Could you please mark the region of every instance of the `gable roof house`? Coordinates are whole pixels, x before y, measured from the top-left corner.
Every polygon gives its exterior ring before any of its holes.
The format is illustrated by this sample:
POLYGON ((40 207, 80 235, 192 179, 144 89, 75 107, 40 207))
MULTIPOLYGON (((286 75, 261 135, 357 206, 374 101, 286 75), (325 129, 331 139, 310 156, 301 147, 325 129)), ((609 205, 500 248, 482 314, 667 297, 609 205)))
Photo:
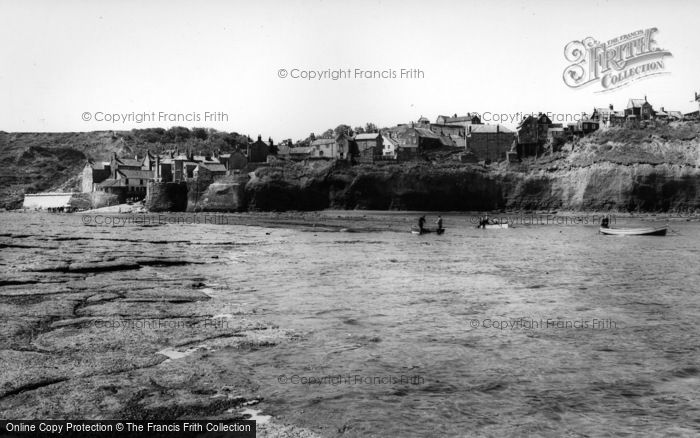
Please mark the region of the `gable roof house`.
POLYGON ((618 111, 614 110, 614 107, 611 103, 608 108, 602 107, 594 108, 594 109, 590 118, 591 119, 599 122, 600 129, 604 129, 615 126, 621 126, 624 124, 625 116, 624 111, 618 111))
POLYGON ((495 125, 474 125, 470 127, 467 136, 467 148, 476 155, 479 160, 489 162, 498 161, 502 161, 506 159, 506 154, 511 148, 516 138, 516 134, 509 129, 499 124, 495 125))
POLYGON ((270 153, 270 148, 265 142, 261 140, 261 135, 258 135, 258 140, 248 145, 247 151, 248 150, 247 156, 249 163, 257 163, 266 162, 267 157, 270 153))
POLYGON ((335 138, 338 149, 338 159, 345 160, 352 160, 352 157, 357 155, 359 152, 356 145, 354 137, 344 132, 342 132, 335 138))
POLYGON ((392 131, 392 138, 398 145, 397 160, 402 161, 417 159, 424 150, 442 147, 443 143, 439 135, 429 129, 420 127, 410 126, 402 126, 392 131))
POLYGON ((397 156, 399 148, 398 142, 393 139, 388 135, 383 135, 383 157, 393 159, 397 159, 397 156))
POLYGON ((142 169, 142 160, 139 160, 137 155, 134 159, 127 158, 123 158, 117 157, 116 153, 113 153, 111 158, 109 167, 111 172, 110 179, 117 179, 116 174, 117 170, 121 169, 125 169, 138 170, 142 169))
POLYGON ((357 146, 357 150, 359 154, 358 159, 361 162, 374 162, 375 156, 382 156, 383 152, 383 138, 381 134, 377 132, 373 133, 367 133, 357 134, 354 139, 357 146))
POLYGON ((537 156, 543 152, 543 147, 547 140, 547 132, 553 123, 549 117, 543 113, 539 113, 537 116, 533 115, 529 115, 523 119, 517 128, 517 148, 516 148, 518 159, 527 156, 537 156))
POLYGON ((647 100, 646 95, 643 99, 629 99, 627 107, 625 110, 625 115, 628 119, 632 118, 629 116, 635 116, 637 121, 650 120, 654 117, 654 111, 652 106, 647 100))
POLYGON ((81 189, 83 193, 87 193, 95 191, 96 185, 109 178, 111 174, 110 167, 110 162, 96 162, 88 160, 83 168, 81 189))
POLYGON ((310 147, 311 149, 310 156, 314 158, 318 158, 333 159, 338 158, 339 153, 337 141, 333 138, 320 138, 322 139, 317 139, 311 142, 310 147))

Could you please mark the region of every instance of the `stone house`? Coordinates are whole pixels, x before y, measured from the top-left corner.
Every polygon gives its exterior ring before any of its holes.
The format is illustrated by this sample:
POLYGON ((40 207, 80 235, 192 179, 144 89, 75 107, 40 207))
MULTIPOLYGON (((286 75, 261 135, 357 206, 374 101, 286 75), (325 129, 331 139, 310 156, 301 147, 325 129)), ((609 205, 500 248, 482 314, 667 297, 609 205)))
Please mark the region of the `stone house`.
POLYGON ((374 132, 376 133, 365 133, 356 135, 354 140, 357 147, 359 161, 364 162, 373 162, 375 156, 382 156, 383 152, 383 138, 380 133, 374 132))
POLYGON ((321 139, 317 139, 311 142, 310 146, 311 150, 310 156, 314 158, 318 158, 335 159, 339 157, 340 152, 336 140, 332 138, 323 138, 321 139))
POLYGON ((492 162, 497 161, 502 161, 506 159, 506 154, 511 148, 516 137, 514 132, 501 125, 474 125, 469 127, 467 138, 467 149, 474 153, 480 161, 492 162))

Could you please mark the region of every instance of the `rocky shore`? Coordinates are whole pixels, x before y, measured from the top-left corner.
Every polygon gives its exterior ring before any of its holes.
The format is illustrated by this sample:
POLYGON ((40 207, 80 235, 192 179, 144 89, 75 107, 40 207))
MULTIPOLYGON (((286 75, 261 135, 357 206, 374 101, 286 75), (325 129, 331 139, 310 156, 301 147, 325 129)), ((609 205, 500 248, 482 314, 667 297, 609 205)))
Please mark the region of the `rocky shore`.
POLYGON ((128 231, 129 239, 111 229, 84 227, 76 215, 5 213, 0 243, 4 253, 0 286, 0 366, 4 370, 0 382, 0 409, 6 419, 40 418, 131 419, 182 418, 243 419, 258 415, 258 436, 314 436, 310 431, 266 421, 270 418, 255 410, 263 398, 257 391, 257 386, 214 352, 242 352, 293 341, 295 335, 258 316, 259 309, 231 304, 230 297, 237 287, 218 277, 220 251, 237 243, 215 239, 194 243, 185 238, 166 240, 151 227, 132 226, 128 231), (227 304, 221 304, 223 294, 228 294, 227 304))

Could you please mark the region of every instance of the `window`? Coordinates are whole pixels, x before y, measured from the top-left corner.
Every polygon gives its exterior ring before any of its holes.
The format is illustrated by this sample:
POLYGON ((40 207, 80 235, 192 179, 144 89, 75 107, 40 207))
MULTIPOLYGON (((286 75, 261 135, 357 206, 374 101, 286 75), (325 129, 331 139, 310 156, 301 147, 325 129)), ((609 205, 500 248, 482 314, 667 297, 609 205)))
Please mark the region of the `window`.
POLYGON ((142 178, 140 181, 140 185, 143 185, 144 183, 142 178))
POLYGON ((125 184, 128 185, 129 183, 129 182, 128 178, 125 178, 125 184))

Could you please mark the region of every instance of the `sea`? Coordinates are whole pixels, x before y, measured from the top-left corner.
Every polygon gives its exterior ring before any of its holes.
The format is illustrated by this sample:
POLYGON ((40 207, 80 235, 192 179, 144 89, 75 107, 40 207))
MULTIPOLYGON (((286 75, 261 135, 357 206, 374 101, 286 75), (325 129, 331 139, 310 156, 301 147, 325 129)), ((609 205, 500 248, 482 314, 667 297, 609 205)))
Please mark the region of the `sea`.
POLYGON ((296 425, 324 436, 698 436, 700 427, 700 222, 679 218, 625 217, 614 220, 612 227, 670 224, 668 236, 609 236, 598 234, 597 220, 512 220, 510 229, 476 229, 475 214, 443 213, 446 234, 413 235, 409 228, 424 213, 431 226, 438 216, 431 212, 349 212, 318 212, 311 223, 301 215, 299 221, 276 225, 239 214, 232 225, 226 215, 210 216, 209 222, 182 214, 159 226, 143 226, 143 222, 113 223, 130 215, 116 215, 99 225, 79 214, 1 213, 2 235, 10 238, 14 234, 88 238, 80 251, 104 253, 106 245, 132 246, 163 255, 201 260, 202 264, 157 267, 158 275, 178 272, 204 279, 212 297, 227 308, 236 307, 295 335, 292 340, 263 348, 209 352, 230 359, 230 372, 244 375, 255 384, 263 400, 257 408, 280 424, 296 425), (323 227, 326 218, 345 225, 323 227))

